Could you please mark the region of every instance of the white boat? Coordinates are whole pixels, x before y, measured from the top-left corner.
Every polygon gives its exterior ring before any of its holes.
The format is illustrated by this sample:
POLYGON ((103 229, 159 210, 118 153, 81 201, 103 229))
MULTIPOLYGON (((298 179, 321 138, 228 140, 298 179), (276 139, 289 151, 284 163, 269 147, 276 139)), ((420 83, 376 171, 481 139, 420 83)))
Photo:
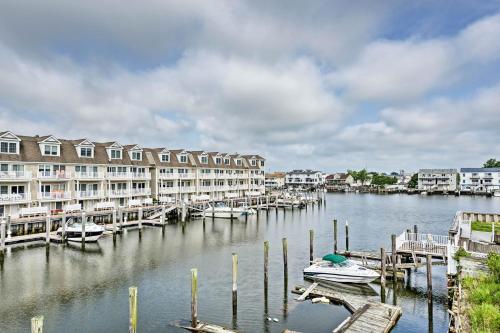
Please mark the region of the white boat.
POLYGON ((315 262, 310 266, 304 269, 304 276, 311 278, 315 280, 348 283, 369 283, 380 277, 379 273, 367 268, 361 266, 339 255, 330 254, 323 257, 323 259, 315 262))
MULTIPOLYGON (((83 232, 82 223, 75 220, 71 220, 67 223, 66 230, 66 239, 69 241, 78 242, 82 242, 82 234, 83 232)), ((85 242, 95 242, 101 237, 105 230, 105 228, 92 222, 86 222, 85 225, 85 242)), ((57 235, 62 236, 62 227, 59 227, 57 231, 57 235)))
POLYGON ((213 205, 215 206, 210 206, 204 210, 205 216, 209 217, 213 216, 216 218, 228 218, 226 219, 236 218, 247 215, 253 215, 257 213, 253 208, 243 206, 239 207, 235 207, 231 208, 224 203, 220 202, 213 205))
POLYGON ((493 193, 493 197, 500 197, 500 191, 496 190, 498 191, 494 191, 493 193))
POLYGON ((424 196, 428 194, 428 192, 427 191, 423 191, 419 193, 424 196))

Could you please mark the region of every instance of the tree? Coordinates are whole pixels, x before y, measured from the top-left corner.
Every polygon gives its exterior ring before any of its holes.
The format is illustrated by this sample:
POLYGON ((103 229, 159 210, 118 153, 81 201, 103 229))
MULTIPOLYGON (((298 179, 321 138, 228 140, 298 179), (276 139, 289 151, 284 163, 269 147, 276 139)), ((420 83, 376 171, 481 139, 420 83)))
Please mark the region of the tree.
POLYGON ((488 160, 483 164, 484 169, 485 168, 496 168, 500 167, 500 159, 498 162, 496 159, 492 158, 488 160))
POLYGON ((397 183, 397 178, 393 176, 389 176, 381 174, 374 174, 372 178, 372 185, 383 186, 388 185, 392 185, 397 183))
POLYGON ((408 184, 408 187, 411 188, 416 188, 418 184, 418 173, 414 173, 416 174, 413 174, 408 184))
POLYGON ((369 178, 369 175, 366 169, 359 170, 361 171, 348 170, 347 173, 353 177, 354 181, 361 181, 362 186, 369 178))

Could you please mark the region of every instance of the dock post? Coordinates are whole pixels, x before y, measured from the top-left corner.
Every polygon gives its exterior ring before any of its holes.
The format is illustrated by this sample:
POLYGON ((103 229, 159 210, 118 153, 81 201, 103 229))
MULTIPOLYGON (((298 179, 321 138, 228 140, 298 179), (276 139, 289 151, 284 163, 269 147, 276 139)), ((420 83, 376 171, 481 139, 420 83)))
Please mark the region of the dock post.
POLYGON ((393 275, 393 281, 396 281, 397 276, 396 271, 396 260, 397 262, 396 253, 396 236, 397 235, 393 234, 391 236, 391 249, 392 251, 391 256, 393 275))
POLYGON ((231 211, 230 213, 230 217, 232 221, 233 218, 233 200, 231 199, 230 204, 231 211))
POLYGON ((64 243, 66 238, 66 220, 67 220, 66 216, 66 212, 64 210, 62 216, 62 222, 61 220, 62 226, 61 225, 62 229, 61 241, 64 243))
POLYGON ((236 253, 233 253, 232 256, 232 304, 233 316, 237 314, 237 282, 238 262, 238 258, 236 253))
POLYGON ((337 251, 337 221, 335 218, 333 222, 334 226, 334 252, 336 255, 337 251))
POLYGON ((212 202, 212 219, 216 218, 215 217, 215 204, 213 200, 212 202))
POLYGON ((143 209, 141 206, 138 210, 138 224, 139 230, 142 230, 142 223, 143 213, 143 209))
POLYGON ((191 269, 191 327, 196 328, 198 323, 197 316, 197 270, 198 269, 195 268, 191 269))
POLYGON ((311 229, 309 231, 309 257, 310 263, 312 263, 314 259, 313 255, 314 247, 314 231, 315 230, 311 229))
POLYGON ((348 222, 346 219, 345 228, 345 245, 346 249, 345 250, 346 253, 349 252, 349 227, 348 222))
POLYGON ((164 225, 165 223, 165 206, 163 203, 161 207, 161 212, 160 221, 161 225, 164 225))
POLYGON ((417 225, 414 225, 414 235, 415 239, 413 240, 417 241, 419 239, 417 238, 418 230, 417 225))
POLYGON ((42 333, 43 331, 43 323, 44 317, 42 316, 38 316, 31 318, 31 333, 42 333))
POLYGON ((288 247, 287 242, 287 238, 283 238, 282 241, 283 252, 284 278, 287 279, 288 275, 288 258, 287 253, 288 247))
POLYGON ((266 292, 268 288, 268 274, 269 256, 269 241, 265 241, 264 244, 264 286, 266 292))
POLYGON ((1 255, 3 255, 5 250, 6 232, 6 224, 3 218, 0 225, 1 243, 0 245, 1 249, 1 255))
POLYGON ((427 288, 428 298, 428 302, 432 302, 432 257, 429 253, 426 257, 427 279, 427 288))
POLYGON ((7 226, 6 224, 7 232, 7 238, 10 239, 11 237, 11 217, 12 216, 8 215, 6 220, 7 226))
POLYGON ((386 275, 386 253, 385 248, 381 248, 380 250, 381 266, 381 279, 380 277, 381 286, 385 287, 386 275))
POLYGON ((84 248, 85 244, 86 232, 85 230, 86 220, 87 219, 85 211, 84 213, 83 211, 81 215, 82 223, 82 230, 81 237, 82 245, 84 248))
POLYGON ((187 216, 186 208, 186 204, 184 201, 182 204, 181 214, 181 218, 182 222, 185 222, 186 220, 186 214, 187 216))
POLYGON ((129 333, 136 333, 137 329, 137 287, 130 287, 129 290, 129 333))
POLYGON ((48 245, 50 242, 50 238, 51 224, 51 220, 50 216, 47 216, 46 219, 46 244, 48 245))
POLYGON ((117 213, 116 209, 113 209, 112 216, 112 221, 113 235, 116 235, 117 230, 116 223, 117 217, 117 213))

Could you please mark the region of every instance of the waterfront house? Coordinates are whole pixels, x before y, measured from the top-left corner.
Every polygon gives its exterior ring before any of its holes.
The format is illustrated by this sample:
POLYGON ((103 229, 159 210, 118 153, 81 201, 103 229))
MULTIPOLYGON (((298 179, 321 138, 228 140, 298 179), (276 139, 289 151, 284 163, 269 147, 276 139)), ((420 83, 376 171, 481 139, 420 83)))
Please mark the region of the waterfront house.
POLYGON ((324 185, 325 179, 324 175, 319 171, 315 171, 307 169, 308 170, 294 170, 287 173, 285 179, 285 185, 289 187, 294 187, 306 189, 307 188, 316 187, 324 185))
POLYGON ((347 190, 354 184, 354 180, 352 176, 350 174, 344 173, 334 173, 336 174, 331 174, 326 177, 326 181, 325 183, 326 187, 328 190, 337 191, 342 191, 347 190))
POLYGON ((460 168, 460 190, 465 192, 476 193, 491 193, 497 190, 500 190, 500 168, 460 168))
POLYGON ((63 210, 68 205, 79 205, 82 209, 90 210, 104 203, 109 206, 122 207, 128 206, 131 202, 149 202, 153 199, 165 202, 176 200, 191 200, 201 195, 213 200, 236 196, 255 195, 265 192, 264 177, 264 169, 265 159, 258 155, 245 155, 161 148, 146 148, 137 144, 123 145, 118 142, 98 143, 85 138, 76 140, 61 139, 51 135, 41 136, 22 136, 6 131, 0 133, 0 215, 9 214, 15 217, 22 208, 37 207, 45 207, 50 211, 55 212, 63 210))
POLYGON ((458 174, 456 169, 420 169, 418 173, 418 189, 422 191, 435 191, 440 192, 457 191, 457 174, 458 174))
POLYGON ((265 183, 266 189, 279 189, 284 187, 285 183, 285 175, 287 175, 283 172, 275 172, 273 173, 267 173, 265 176, 265 183))

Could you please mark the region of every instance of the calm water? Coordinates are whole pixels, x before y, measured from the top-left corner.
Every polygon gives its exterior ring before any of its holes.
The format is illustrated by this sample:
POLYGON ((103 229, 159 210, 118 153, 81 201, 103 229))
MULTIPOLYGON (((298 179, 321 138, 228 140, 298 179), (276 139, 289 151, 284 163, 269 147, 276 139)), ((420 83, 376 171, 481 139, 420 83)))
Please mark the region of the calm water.
MULTIPOLYGON (((285 328, 306 332, 329 332, 350 314, 342 306, 313 304, 309 302, 297 303, 290 291, 295 284, 303 283, 301 271, 308 261, 308 229, 315 229, 315 255, 320 255, 332 250, 332 219, 336 218, 342 222, 340 230, 341 248, 343 248, 343 222, 348 218, 350 226, 350 242, 352 250, 378 250, 382 245, 389 249, 390 233, 399 233, 417 223, 420 231, 446 235, 456 210, 500 211, 500 199, 490 198, 392 195, 388 196, 344 194, 328 194, 326 206, 299 212, 270 211, 268 219, 262 212, 258 221, 254 218, 244 221, 211 220, 169 225, 164 228, 146 228, 140 238, 138 230, 130 230, 117 237, 115 245, 111 237, 103 237, 96 246, 87 246, 85 253, 77 246, 50 245, 48 252, 44 246, 36 246, 11 248, 0 269, 0 332, 29 332, 31 317, 43 314, 45 318, 44 332, 126 332, 128 325, 128 286, 137 286, 139 290, 138 332, 181 332, 168 324, 174 320, 188 319, 190 315, 190 269, 196 267, 199 271, 199 319, 236 328, 243 332, 280 332, 285 328), (231 308, 231 255, 234 251, 239 254, 238 315, 233 319, 231 308), (270 240, 270 288, 267 303, 264 298, 263 289, 262 253, 264 240, 270 240), (281 238, 288 237, 289 273, 288 286, 284 286, 282 269, 281 238), (266 317, 279 318, 279 323, 266 321, 266 317)), ((429 328, 425 268, 411 274, 409 280, 397 288, 397 303, 403 307, 403 314, 394 332, 426 332, 429 328)), ((431 326, 435 332, 444 332, 447 328, 445 267, 435 267, 433 271, 434 303, 431 326)), ((393 301, 391 288, 388 292, 388 303, 393 301)))

